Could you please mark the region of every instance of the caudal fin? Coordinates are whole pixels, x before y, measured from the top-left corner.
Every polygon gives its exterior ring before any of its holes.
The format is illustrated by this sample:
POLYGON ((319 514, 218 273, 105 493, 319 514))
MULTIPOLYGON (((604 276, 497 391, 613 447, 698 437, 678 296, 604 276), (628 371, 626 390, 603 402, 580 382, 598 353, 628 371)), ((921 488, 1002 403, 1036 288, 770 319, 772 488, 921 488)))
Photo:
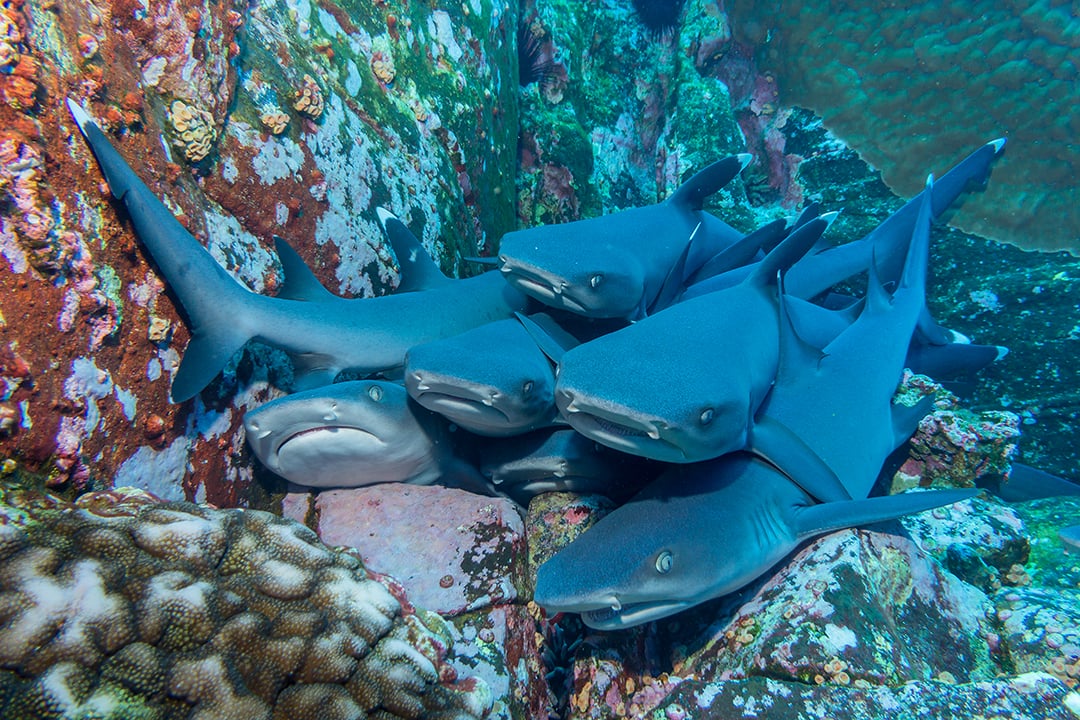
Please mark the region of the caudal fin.
POLYGON ((67 105, 98 162, 114 196, 124 203, 136 234, 178 300, 192 337, 174 381, 172 393, 173 402, 181 402, 197 394, 219 373, 234 353, 251 337, 242 319, 248 316, 244 305, 259 297, 237 282, 181 224, 145 184, 122 157, 84 108, 69 98, 67 105))

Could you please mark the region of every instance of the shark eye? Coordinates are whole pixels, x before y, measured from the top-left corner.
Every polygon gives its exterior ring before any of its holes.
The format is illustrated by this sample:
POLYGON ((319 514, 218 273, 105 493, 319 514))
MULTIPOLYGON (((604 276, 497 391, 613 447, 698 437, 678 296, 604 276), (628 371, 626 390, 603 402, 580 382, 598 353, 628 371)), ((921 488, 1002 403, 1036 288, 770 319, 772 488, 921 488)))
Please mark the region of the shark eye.
POLYGON ((523 394, 528 394, 532 392, 534 385, 533 381, 527 381, 522 385, 522 390, 523 394))
POLYGON ((376 402, 380 402, 383 396, 383 392, 381 388, 377 385, 373 385, 368 388, 368 394, 371 399, 376 402))
POLYGON ((715 414, 713 408, 707 408, 703 410, 699 418, 702 425, 707 425, 712 422, 715 414))
POLYGON ((590 286, 595 289, 600 285, 603 280, 603 276, 600 272, 590 277, 589 282, 590 286))
POLYGON ((673 564, 673 556, 671 552, 663 549, 656 558, 655 565, 657 572, 664 574, 668 573, 671 571, 673 564))

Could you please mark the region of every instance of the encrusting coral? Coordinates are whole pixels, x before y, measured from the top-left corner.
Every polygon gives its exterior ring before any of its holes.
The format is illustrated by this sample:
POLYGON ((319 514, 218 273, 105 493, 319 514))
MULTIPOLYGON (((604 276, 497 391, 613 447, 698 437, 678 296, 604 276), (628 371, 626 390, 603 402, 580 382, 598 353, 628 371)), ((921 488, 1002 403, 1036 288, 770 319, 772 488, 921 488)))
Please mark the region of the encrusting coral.
POLYGON ((148 495, 114 492, 83 495, 74 506, 43 496, 0 505, 8 524, 0 524, 0 713, 5 718, 99 717, 104 718, 360 718, 373 717, 478 718, 488 714, 493 698, 483 681, 458 679, 446 660, 446 630, 402 601, 399 586, 366 571, 355 556, 328 549, 304 526, 261 511, 217 510, 188 503, 160 503, 148 495))
POLYGON ((188 104, 180 100, 175 100, 170 107, 170 120, 174 129, 179 135, 179 144, 183 149, 188 161, 194 163, 200 162, 208 156, 217 138, 217 132, 212 115, 208 111, 188 104))
POLYGON ((958 211, 950 223, 965 230, 1030 249, 1080 251, 1080 198, 1075 181, 1080 116, 1075 112, 1080 64, 1080 26, 1075 3, 960 1, 936 3, 840 3, 813 1, 784 6, 776 2, 730 3, 732 35, 755 50, 766 69, 775 73, 782 102, 808 107, 821 116, 825 125, 881 172, 884 180, 899 194, 910 196, 919 191, 924 167, 936 167, 987 137, 1008 134, 1011 154, 1000 164, 987 191, 958 211))

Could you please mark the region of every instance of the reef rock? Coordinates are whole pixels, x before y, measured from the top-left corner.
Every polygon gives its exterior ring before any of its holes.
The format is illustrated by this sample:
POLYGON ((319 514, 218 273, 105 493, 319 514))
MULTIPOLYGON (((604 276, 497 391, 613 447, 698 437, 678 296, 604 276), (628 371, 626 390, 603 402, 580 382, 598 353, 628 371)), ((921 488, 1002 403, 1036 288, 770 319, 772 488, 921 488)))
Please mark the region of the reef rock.
POLYGON ((364 717, 376 712, 402 717, 486 717, 493 701, 489 688, 476 678, 460 679, 446 659, 450 633, 437 615, 412 609, 397 583, 366 570, 355 556, 326 548, 308 528, 261 511, 216 510, 187 503, 159 503, 147 496, 90 493, 73 506, 41 496, 15 496, 18 507, 4 512, 14 523, 0 525, 0 695, 4 718, 94 717, 110 708, 122 717, 201 718, 364 717))

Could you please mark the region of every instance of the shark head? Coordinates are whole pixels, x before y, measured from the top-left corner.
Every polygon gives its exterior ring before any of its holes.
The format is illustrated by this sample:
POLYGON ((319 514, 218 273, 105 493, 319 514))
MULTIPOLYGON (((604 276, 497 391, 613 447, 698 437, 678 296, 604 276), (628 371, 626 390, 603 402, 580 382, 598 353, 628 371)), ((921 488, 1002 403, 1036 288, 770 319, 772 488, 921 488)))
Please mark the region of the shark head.
POLYGON ((374 379, 340 383, 282 397, 246 413, 244 421, 249 443, 259 460, 269 469, 295 484, 314 487, 354 487, 384 482, 433 480, 438 474, 439 450, 429 428, 416 417, 404 388, 396 384, 374 379))
POLYGON ((501 271, 508 282, 523 293, 547 305, 592 318, 634 318, 640 313, 646 289, 646 272, 637 258, 620 250, 618 238, 597 237, 587 226, 596 223, 599 229, 605 227, 599 218, 567 224, 574 229, 569 252, 567 242, 559 242, 568 231, 561 226, 549 226, 510 233, 504 237, 499 258, 501 271))
POLYGON ((686 369, 687 357, 678 350, 686 341, 671 339, 664 329, 651 327, 664 316, 677 319, 683 308, 675 305, 656 316, 567 351, 561 359, 555 395, 559 411, 574 429, 593 440, 617 450, 665 462, 686 463, 712 458, 744 446, 753 401, 738 368, 725 368, 717 362, 715 372, 707 368, 686 369))
POLYGON ((415 346, 408 351, 405 363, 405 384, 410 395, 418 404, 449 419, 464 429, 481 435, 498 437, 518 434, 550 423, 554 416, 554 373, 551 364, 516 320, 511 319, 484 326, 450 338, 415 346))
MULTIPOLYGON (((701 497, 691 476, 684 485, 683 478, 694 474, 698 465, 670 470, 625 504, 613 511, 538 568, 534 600, 549 612, 578 612, 587 626, 604 630, 620 629, 663 618, 738 588, 743 581, 745 546, 752 545, 751 537, 738 537, 740 523, 718 523, 716 518, 727 518, 738 511, 710 504, 709 488, 701 497)), ((724 460, 711 482, 722 491, 725 484, 724 460)))

